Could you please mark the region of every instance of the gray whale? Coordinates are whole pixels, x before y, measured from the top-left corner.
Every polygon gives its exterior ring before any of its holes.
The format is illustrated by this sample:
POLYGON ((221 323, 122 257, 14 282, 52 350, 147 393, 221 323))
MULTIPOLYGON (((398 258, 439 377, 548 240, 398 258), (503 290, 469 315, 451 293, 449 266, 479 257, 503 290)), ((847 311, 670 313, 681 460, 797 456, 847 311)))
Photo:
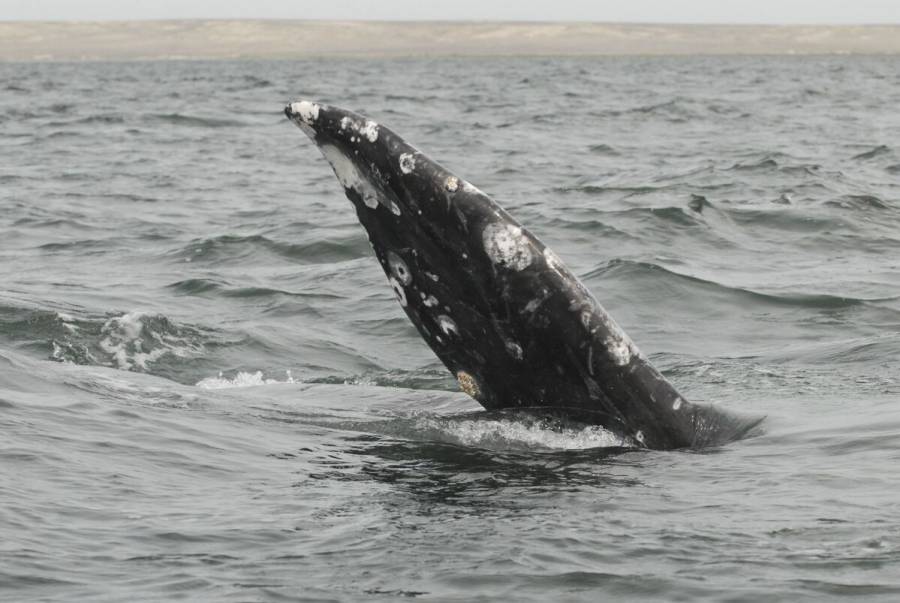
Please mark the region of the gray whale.
POLYGON ((761 420, 737 417, 714 408, 688 402, 650 362, 561 260, 546 246, 482 191, 427 157, 388 128, 357 113, 321 103, 300 100, 285 107, 285 114, 320 148, 353 205, 401 306, 426 342, 456 378, 462 390, 488 409, 539 408, 567 409, 622 436, 629 446, 659 449, 694 448, 721 444, 744 436, 761 420))

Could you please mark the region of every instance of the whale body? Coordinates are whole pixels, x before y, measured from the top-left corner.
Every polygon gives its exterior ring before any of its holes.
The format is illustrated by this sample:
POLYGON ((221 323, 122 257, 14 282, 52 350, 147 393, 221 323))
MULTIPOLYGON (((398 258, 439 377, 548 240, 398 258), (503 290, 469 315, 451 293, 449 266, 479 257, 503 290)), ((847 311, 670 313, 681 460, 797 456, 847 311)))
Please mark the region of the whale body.
POLYGON ((760 420, 740 418, 708 406, 689 403, 649 361, 558 256, 482 191, 427 157, 388 128, 357 113, 321 103, 300 100, 285 107, 285 115, 305 132, 324 154, 353 206, 401 306, 424 340, 456 378, 462 390, 488 409, 537 408, 567 409, 622 436, 628 447, 663 449, 695 448, 724 443, 743 436, 760 420))

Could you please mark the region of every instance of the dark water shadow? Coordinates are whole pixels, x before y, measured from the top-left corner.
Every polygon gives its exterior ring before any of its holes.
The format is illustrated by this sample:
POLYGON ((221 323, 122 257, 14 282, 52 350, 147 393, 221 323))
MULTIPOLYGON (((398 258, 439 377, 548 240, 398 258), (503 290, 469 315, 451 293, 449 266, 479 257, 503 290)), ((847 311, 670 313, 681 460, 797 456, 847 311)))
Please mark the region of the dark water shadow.
POLYGON ((639 480, 622 475, 621 466, 630 465, 647 454, 624 448, 605 448, 547 453, 500 452, 436 442, 368 441, 357 445, 347 453, 362 457, 359 475, 389 485, 424 503, 471 507, 486 506, 495 507, 501 498, 514 505, 522 497, 592 488, 619 488, 643 485, 639 480), (632 459, 622 460, 625 453, 633 453, 632 459))

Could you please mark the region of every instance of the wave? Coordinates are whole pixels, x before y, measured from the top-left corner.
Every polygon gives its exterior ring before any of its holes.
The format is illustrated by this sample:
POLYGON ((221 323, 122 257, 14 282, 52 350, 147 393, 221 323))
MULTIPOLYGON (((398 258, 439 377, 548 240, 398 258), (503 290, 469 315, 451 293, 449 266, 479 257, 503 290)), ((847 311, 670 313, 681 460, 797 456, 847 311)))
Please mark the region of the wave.
POLYGON ((148 120, 166 123, 171 125, 187 127, 210 128, 245 127, 248 124, 237 120, 187 115, 179 113, 170 113, 168 114, 152 114, 146 117, 148 120))
MULTIPOLYGON (((893 333, 888 333, 860 338, 833 340, 811 344, 801 344, 771 355, 767 360, 774 361, 784 360, 794 363, 800 362, 812 365, 820 364, 828 366, 853 364, 886 366, 887 362, 900 358, 900 339, 893 333)), ((855 379, 861 385, 874 385, 883 391, 889 389, 900 394, 900 386, 895 379, 893 370, 886 374, 874 374, 861 375, 855 379)))
POLYGON ((446 369, 441 368, 436 370, 422 369, 414 371, 392 370, 375 373, 370 372, 356 375, 344 376, 328 376, 311 378, 306 380, 307 383, 386 387, 422 390, 456 391, 458 386, 455 380, 446 369))
POLYGON ((863 211, 872 210, 881 210, 894 209, 889 204, 875 195, 863 194, 850 194, 831 200, 825 202, 825 205, 839 208, 863 211))
POLYGON ((705 208, 713 207, 712 203, 704 196, 695 194, 691 194, 691 197, 688 203, 688 208, 698 213, 702 213, 705 208))
POLYGON ((604 156, 618 156, 621 154, 615 148, 607 144, 595 144, 588 147, 589 152, 593 154, 604 156))
POLYGON ((180 294, 200 296, 211 294, 221 297, 230 298, 248 298, 284 296, 316 300, 327 300, 342 299, 337 295, 326 293, 294 292, 278 289, 263 287, 236 287, 225 281, 205 278, 198 278, 194 279, 188 279, 169 284, 169 288, 180 294))
POLYGON ((816 176, 821 174, 823 169, 822 165, 814 163, 803 163, 783 153, 773 153, 734 164, 725 171, 754 172, 777 172, 787 174, 795 174, 816 176))
POLYGON ((56 254, 58 253, 79 252, 86 254, 99 254, 104 252, 103 250, 111 247, 115 244, 114 241, 102 239, 85 239, 72 241, 48 243, 38 245, 37 248, 45 252, 56 254))
POLYGON ((868 299, 802 292, 786 294, 765 293, 746 288, 726 285, 718 282, 680 273, 655 263, 615 259, 583 275, 585 279, 600 277, 630 279, 640 279, 644 278, 663 279, 686 285, 691 288, 718 292, 751 299, 756 303, 787 307, 799 307, 823 310, 846 308, 897 301, 900 297, 889 297, 868 299))
POLYGON ((551 219, 544 221, 541 225, 542 229, 548 230, 556 227, 566 230, 573 230, 587 232, 599 239, 604 239, 612 237, 634 238, 626 232, 616 228, 601 220, 594 218, 579 219, 573 216, 567 216, 555 215, 551 219))
POLYGON ((128 371, 175 374, 184 360, 202 357, 208 345, 215 343, 210 330, 178 324, 161 314, 132 312, 102 316, 85 316, 77 312, 22 308, 14 306, 0 306, 0 338, 15 343, 45 359, 82 365, 106 366, 128 371))
POLYGON ((52 128, 65 127, 75 125, 89 125, 102 124, 107 125, 122 124, 126 122, 125 116, 118 114, 98 114, 68 121, 55 121, 49 122, 45 125, 52 128))
POLYGON ((665 190, 671 187, 667 186, 635 185, 636 186, 619 185, 604 185, 588 183, 573 186, 555 187, 551 191, 558 193, 583 193, 591 195, 599 195, 611 193, 640 194, 647 194, 665 190))
POLYGON ((666 101, 636 106, 623 109, 612 109, 588 112, 592 117, 603 118, 619 118, 631 115, 641 115, 658 117, 673 123, 682 123, 700 117, 700 113, 691 108, 690 102, 685 99, 677 98, 666 101))
POLYGON ((240 78, 240 84, 230 86, 225 88, 228 91, 235 91, 251 89, 259 89, 268 88, 274 86, 273 82, 267 79, 253 75, 245 75, 240 78))
POLYGON ((202 354, 203 348, 203 335, 195 329, 176 325, 163 315, 138 312, 131 312, 108 318, 102 324, 82 322, 81 327, 70 317, 58 314, 59 319, 68 332, 66 337, 52 340, 51 360, 115 367, 122 370, 149 371, 149 365, 167 356, 181 359, 202 354))
POLYGON ((850 159, 855 160, 867 160, 882 156, 891 153, 890 147, 883 145, 879 145, 869 150, 854 156, 850 159))
POLYGON ((302 243, 283 243, 262 235, 223 235, 195 241, 170 255, 182 261, 212 263, 237 261, 257 252, 264 252, 297 262, 308 264, 330 263, 350 260, 369 254, 369 248, 365 238, 361 232, 355 229, 350 233, 333 234, 327 237, 317 233, 316 237, 305 235, 312 240, 302 243))

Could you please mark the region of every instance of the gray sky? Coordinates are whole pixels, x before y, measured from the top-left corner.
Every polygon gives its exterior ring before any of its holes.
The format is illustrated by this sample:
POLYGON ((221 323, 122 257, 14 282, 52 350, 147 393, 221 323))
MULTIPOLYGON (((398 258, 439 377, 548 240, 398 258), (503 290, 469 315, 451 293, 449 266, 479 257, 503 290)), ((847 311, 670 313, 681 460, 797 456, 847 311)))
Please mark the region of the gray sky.
POLYGON ((611 22, 836 24, 841 23, 900 23, 900 0, 653 0, 456 0, 445 2, 421 0, 34 0, 0 0, 0 20, 95 20, 217 18, 309 19, 446 20, 605 21, 611 22))

